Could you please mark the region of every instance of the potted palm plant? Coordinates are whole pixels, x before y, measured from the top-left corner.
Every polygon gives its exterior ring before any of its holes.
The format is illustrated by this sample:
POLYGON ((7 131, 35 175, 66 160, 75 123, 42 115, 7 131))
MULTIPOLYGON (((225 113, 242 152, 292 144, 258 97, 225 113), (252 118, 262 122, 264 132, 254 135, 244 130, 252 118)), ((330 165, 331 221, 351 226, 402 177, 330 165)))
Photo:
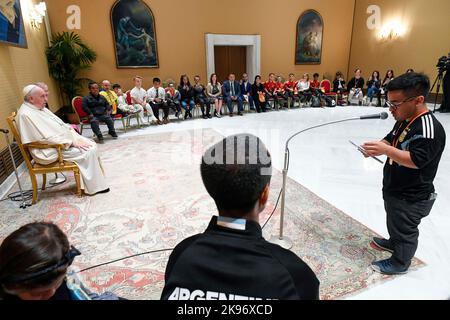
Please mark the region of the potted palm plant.
POLYGON ((79 119, 71 105, 72 98, 78 95, 86 81, 91 79, 80 77, 80 72, 84 71, 90 68, 95 61, 97 57, 96 53, 87 45, 83 43, 79 35, 72 32, 63 32, 54 35, 50 46, 47 48, 46 53, 50 74, 57 82, 59 86, 60 94, 63 104, 63 109, 65 109, 65 114, 69 123, 78 123, 79 119))

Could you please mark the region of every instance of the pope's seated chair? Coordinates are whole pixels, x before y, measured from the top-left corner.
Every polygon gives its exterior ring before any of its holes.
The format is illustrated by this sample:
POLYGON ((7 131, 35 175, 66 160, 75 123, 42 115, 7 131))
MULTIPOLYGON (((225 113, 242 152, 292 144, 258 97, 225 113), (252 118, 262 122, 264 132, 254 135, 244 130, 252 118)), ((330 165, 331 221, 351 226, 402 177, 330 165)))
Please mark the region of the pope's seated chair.
POLYGON ((15 112, 6 119, 14 138, 18 145, 30 175, 33 191, 32 204, 36 204, 37 200, 38 186, 36 176, 41 173, 43 177, 42 190, 45 190, 46 184, 46 173, 52 173, 73 171, 76 183, 77 194, 80 198, 82 194, 81 187, 80 172, 78 167, 74 162, 64 161, 62 155, 63 145, 59 144, 50 144, 34 142, 26 144, 22 144, 21 138, 16 126, 15 119, 16 114, 15 112), (53 148, 57 150, 58 154, 58 159, 53 163, 46 165, 42 165, 35 162, 32 158, 29 150, 30 148, 35 149, 44 149, 53 148))

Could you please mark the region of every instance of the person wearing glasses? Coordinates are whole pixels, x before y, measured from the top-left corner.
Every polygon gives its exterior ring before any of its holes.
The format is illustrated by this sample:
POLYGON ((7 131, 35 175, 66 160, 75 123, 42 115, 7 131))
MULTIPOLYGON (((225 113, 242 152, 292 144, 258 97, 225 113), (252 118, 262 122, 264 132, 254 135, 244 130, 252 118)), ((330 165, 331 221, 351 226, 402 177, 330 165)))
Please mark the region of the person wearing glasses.
POLYGON ((76 276, 68 271, 75 257, 81 254, 77 249, 71 246, 66 236, 56 224, 45 222, 35 222, 23 226, 5 238, 0 247, 0 300, 118 300, 119 298, 111 293, 105 293, 100 296, 91 292, 85 288, 76 276))
POLYGON ((372 244, 378 248, 392 253, 391 257, 387 259, 373 262, 371 267, 376 271, 387 275, 402 274, 407 272, 418 246, 419 226, 421 219, 428 216, 437 197, 433 183, 446 142, 446 135, 443 127, 426 105, 426 99, 430 89, 430 81, 426 75, 417 73, 407 73, 390 81, 387 87, 387 104, 393 116, 397 122, 391 132, 381 141, 364 143, 363 148, 368 156, 375 156, 386 155, 388 158, 384 168, 383 189, 384 204, 387 215, 387 228, 389 235, 389 239, 373 238, 372 244))

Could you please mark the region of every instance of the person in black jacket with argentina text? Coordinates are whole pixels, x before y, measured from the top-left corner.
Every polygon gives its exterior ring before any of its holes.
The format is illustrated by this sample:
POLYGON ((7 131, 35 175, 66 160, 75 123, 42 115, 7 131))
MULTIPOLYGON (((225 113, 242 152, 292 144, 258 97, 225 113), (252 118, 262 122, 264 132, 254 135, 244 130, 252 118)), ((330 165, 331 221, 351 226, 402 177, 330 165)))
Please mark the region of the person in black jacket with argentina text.
POLYGON ((191 237, 178 244, 170 256, 165 275, 165 284, 161 299, 166 300, 258 300, 264 299, 295 300, 303 299, 310 300, 319 299, 319 281, 308 265, 292 252, 265 240, 262 235, 262 229, 259 223, 260 214, 264 209, 268 199, 272 168, 270 155, 259 138, 248 134, 241 134, 225 138, 207 150, 202 159, 201 174, 206 189, 215 202, 218 209, 218 216, 213 216, 205 232, 191 237))

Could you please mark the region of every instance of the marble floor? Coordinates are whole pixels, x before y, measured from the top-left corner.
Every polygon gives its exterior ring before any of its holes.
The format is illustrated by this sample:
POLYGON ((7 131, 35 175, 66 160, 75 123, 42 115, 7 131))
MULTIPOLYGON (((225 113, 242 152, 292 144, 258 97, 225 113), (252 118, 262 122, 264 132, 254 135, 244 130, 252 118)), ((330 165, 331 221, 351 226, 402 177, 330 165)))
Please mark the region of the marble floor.
MULTIPOLYGON (((366 159, 348 142, 351 140, 358 144, 372 140, 380 140, 395 124, 390 114, 388 120, 360 120, 328 126, 304 133, 293 139, 290 145, 290 163, 289 176, 347 214, 383 236, 387 236, 384 207, 381 193, 382 173, 383 165, 372 159, 366 159)), ((416 256, 425 262, 427 266, 369 289, 348 299, 450 299, 450 209, 450 147, 448 143, 440 165, 435 184, 439 197, 430 215, 421 222, 420 229, 419 247, 416 256)), ((168 132, 190 129, 212 128, 224 135, 246 132, 259 136, 266 144, 272 155, 274 166, 282 170, 285 142, 289 136, 305 128, 326 122, 385 111, 388 109, 369 107, 340 107, 330 109, 297 109, 259 114, 251 113, 241 117, 231 117, 225 116, 221 119, 176 121, 164 126, 152 126, 141 129, 134 129, 121 136, 145 135, 160 132, 168 132)), ((450 127, 450 114, 435 113, 446 129, 450 127)), ((87 129, 83 134, 88 136, 92 133, 87 129)))

